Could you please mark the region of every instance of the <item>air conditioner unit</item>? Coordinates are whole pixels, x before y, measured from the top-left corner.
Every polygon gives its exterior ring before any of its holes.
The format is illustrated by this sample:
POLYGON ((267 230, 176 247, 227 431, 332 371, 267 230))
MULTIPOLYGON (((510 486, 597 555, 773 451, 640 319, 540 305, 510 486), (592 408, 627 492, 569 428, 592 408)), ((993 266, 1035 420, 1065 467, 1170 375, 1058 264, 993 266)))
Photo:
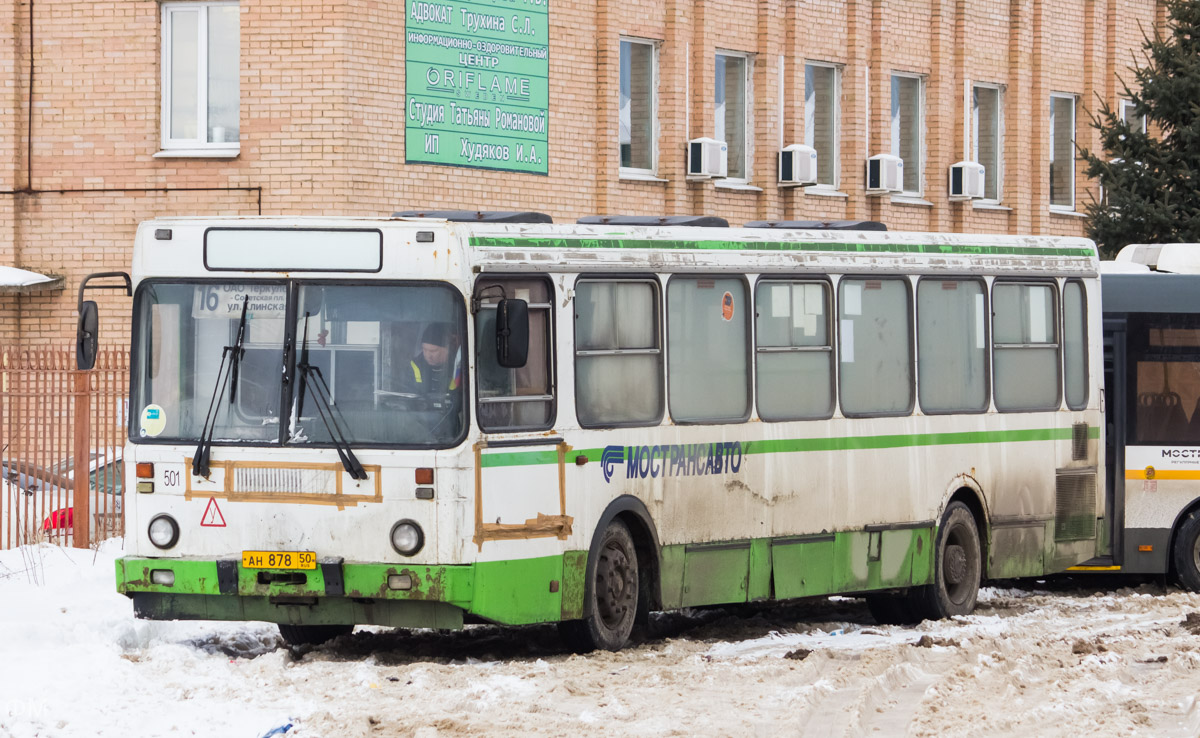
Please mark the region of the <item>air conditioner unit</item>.
POLYGON ((867 194, 878 195, 901 192, 903 188, 903 160, 899 157, 888 154, 879 154, 868 158, 867 167, 866 190, 867 194))
POLYGON ((727 176, 727 166, 728 148, 726 142, 708 138, 698 138, 688 141, 687 178, 694 179, 722 178, 727 176))
POLYGON ((784 147, 780 152, 779 157, 778 179, 780 187, 801 186, 817 184, 818 156, 814 148, 806 145, 795 144, 784 147))
POLYGON ((979 199, 985 197, 985 167, 980 163, 968 161, 963 161, 951 165, 949 175, 949 196, 951 200, 962 200, 979 199))

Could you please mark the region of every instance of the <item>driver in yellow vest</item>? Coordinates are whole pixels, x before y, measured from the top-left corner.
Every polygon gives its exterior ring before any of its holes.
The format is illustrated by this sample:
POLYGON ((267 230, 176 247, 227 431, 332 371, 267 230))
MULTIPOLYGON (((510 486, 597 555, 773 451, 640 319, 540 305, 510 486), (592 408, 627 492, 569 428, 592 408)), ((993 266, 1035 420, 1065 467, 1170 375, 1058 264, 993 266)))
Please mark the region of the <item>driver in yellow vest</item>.
POLYGON ((425 329, 422 335, 420 352, 410 360, 411 377, 407 377, 408 391, 418 394, 445 394, 457 389, 461 383, 461 369, 457 361, 451 362, 451 354, 456 347, 450 326, 445 323, 431 323, 425 329))

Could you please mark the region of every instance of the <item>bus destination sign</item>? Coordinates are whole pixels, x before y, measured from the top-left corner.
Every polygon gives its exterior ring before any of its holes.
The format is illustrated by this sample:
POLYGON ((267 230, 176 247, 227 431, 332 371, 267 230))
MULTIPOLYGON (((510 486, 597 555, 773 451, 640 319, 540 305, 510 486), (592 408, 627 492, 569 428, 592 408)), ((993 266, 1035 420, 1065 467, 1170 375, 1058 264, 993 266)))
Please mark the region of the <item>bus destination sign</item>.
POLYGON ((549 0, 471 0, 467 2, 437 2, 433 0, 406 0, 405 129, 406 163, 423 163, 548 174, 548 80, 549 0))

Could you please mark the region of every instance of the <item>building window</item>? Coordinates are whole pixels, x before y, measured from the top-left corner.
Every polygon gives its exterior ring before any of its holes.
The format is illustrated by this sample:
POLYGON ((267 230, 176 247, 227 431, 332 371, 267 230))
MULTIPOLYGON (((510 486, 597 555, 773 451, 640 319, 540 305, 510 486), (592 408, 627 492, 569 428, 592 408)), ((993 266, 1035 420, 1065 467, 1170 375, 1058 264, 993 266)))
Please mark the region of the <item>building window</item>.
POLYGON ((619 127, 620 167, 633 173, 654 174, 657 167, 657 50, 654 43, 644 41, 620 40, 620 92, 619 127))
POLYGON ((891 78, 891 116, 890 129, 892 154, 903 159, 903 190, 905 194, 920 195, 923 189, 924 119, 924 109, 923 78, 912 75, 893 74, 891 78))
POLYGON ((659 338, 659 294, 656 282, 635 280, 617 281, 580 281, 576 286, 574 302, 575 310, 576 355, 575 362, 577 415, 581 426, 656 425, 661 418, 663 405, 662 354, 659 338))
POLYGON ((839 325, 840 399, 843 413, 848 416, 881 415, 908 415, 913 407, 913 372, 909 282, 905 279, 857 279, 843 278, 839 285, 839 325))
POLYGON ((984 165, 984 200, 999 202, 1001 198, 1003 135, 1003 117, 1002 113, 1003 93, 1001 87, 992 85, 974 85, 972 97, 971 137, 972 145, 971 160, 984 165))
POLYGON ((805 144, 815 149, 817 153, 818 171, 817 184, 835 190, 839 184, 839 168, 838 131, 840 112, 840 69, 836 66, 811 62, 805 64, 805 144))
POLYGON ((917 297, 918 381, 921 409, 926 413, 982 412, 988 408, 985 287, 982 281, 963 279, 946 280, 926 278, 918 282, 917 297))
POLYGON ((1050 101, 1050 205, 1055 208, 1070 210, 1075 209, 1075 106, 1076 100, 1075 95, 1053 94, 1050 101))
POLYGON ((750 399, 750 374, 748 352, 750 311, 745 283, 736 277, 688 277, 676 276, 669 282, 667 290, 668 395, 671 417, 676 422, 739 422, 749 417, 750 399))
POLYGON ((759 282, 756 291, 757 338, 756 363, 759 415, 764 420, 777 421, 831 417, 833 409, 833 357, 829 286, 823 282, 798 282, 770 280, 759 282))
POLYGON ((1147 132, 1147 121, 1145 116, 1138 116, 1136 113, 1136 106, 1131 100, 1120 100, 1119 116, 1121 121, 1126 122, 1130 124, 1131 129, 1145 133, 1147 132))
POLYGON ((748 107, 749 59, 745 56, 722 53, 716 55, 715 76, 715 139, 726 142, 728 149, 728 167, 727 176, 732 179, 748 180, 749 176, 749 153, 748 138, 749 124, 748 107))
POLYGON ((1046 283, 996 283, 993 288, 993 350, 994 400, 997 409, 1004 412, 1058 409, 1059 404, 1059 350, 1057 334, 1057 312, 1054 285, 1046 283))
POLYGON ((239 69, 240 29, 239 8, 236 2, 165 3, 162 8, 163 50, 163 149, 236 149, 239 141, 239 69))

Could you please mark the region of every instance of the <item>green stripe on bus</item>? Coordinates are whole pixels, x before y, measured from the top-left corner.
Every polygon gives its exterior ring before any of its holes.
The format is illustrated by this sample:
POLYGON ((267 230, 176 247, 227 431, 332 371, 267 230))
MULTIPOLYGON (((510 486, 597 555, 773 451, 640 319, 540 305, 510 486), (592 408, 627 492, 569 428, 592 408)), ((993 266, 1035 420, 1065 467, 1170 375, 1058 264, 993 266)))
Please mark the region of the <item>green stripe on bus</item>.
POLYGON ((770 441, 752 441, 743 443, 743 454, 752 454, 847 450, 864 450, 909 447, 1058 440, 1070 440, 1072 436, 1071 428, 1052 428, 1010 431, 982 431, 974 432, 886 435, 858 437, 796 439, 786 439, 770 441))
MULTIPOLYGON (((949 433, 908 434, 822 438, 787 439, 743 442, 743 454, 757 454, 849 450, 863 450, 927 446, 1022 442, 1072 439, 1072 429, 1068 427, 1002 431, 980 431, 949 433)), ((481 467, 486 468, 551 464, 556 464, 558 460, 557 450, 525 452, 485 453, 481 456, 481 467)), ((568 454, 568 462, 583 454, 590 461, 600 462, 603 448, 571 450, 568 454)), ((1088 438, 1099 439, 1099 426, 1091 426, 1088 438)))
MULTIPOLYGON (((489 453, 485 451, 481 456, 481 468, 520 466, 550 464, 558 464, 558 453, 556 449, 548 451, 489 453)), ((599 451, 597 451, 596 459, 599 460, 599 451)), ((583 452, 572 452, 576 455, 583 452)))
POLYGON ((789 252, 794 251, 926 254, 937 255, 1071 256, 1086 257, 1094 256, 1094 251, 1086 248, 1056 247, 995 246, 960 244, 849 243, 843 242, 742 241, 575 238, 488 237, 476 236, 469 239, 471 247, 520 249, 529 248, 624 249, 761 251, 789 252))

